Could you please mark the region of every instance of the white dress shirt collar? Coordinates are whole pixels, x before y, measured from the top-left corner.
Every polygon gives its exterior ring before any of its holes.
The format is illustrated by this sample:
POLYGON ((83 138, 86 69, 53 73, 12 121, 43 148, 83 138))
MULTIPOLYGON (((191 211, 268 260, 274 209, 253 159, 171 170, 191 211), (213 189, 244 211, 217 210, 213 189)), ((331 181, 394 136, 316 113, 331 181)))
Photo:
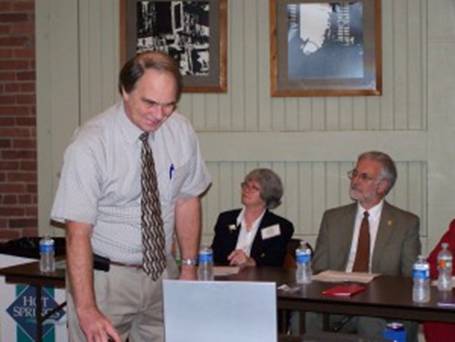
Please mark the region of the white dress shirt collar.
POLYGON ((259 216, 252 224, 248 231, 244 218, 245 212, 245 207, 243 207, 236 220, 237 225, 240 229, 239 235, 237 240, 236 249, 242 249, 248 257, 250 255, 253 242, 258 230, 259 226, 266 211, 265 208, 259 216))

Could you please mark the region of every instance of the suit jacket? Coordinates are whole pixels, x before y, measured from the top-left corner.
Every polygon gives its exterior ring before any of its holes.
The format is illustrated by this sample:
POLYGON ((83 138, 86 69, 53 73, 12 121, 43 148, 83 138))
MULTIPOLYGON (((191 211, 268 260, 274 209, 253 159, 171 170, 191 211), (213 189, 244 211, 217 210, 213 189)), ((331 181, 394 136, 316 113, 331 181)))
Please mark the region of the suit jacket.
MULTIPOLYGON (((252 245, 250 256, 256 261, 257 266, 283 266, 287 245, 294 231, 293 224, 289 221, 267 210, 266 211, 260 223, 252 245), (261 231, 266 228, 278 224, 281 231, 279 235, 269 238, 263 239, 261 231)), ((212 245, 215 264, 222 265, 229 265, 227 258, 230 253, 235 250, 240 230, 235 224, 241 209, 222 212, 218 217, 215 227, 215 234, 212 245), (234 225, 237 228, 233 229, 234 225)))
MULTIPOLYGON (((401 275, 410 276, 412 272, 412 266, 421 251, 421 245, 419 237, 419 218, 415 215, 384 202, 373 252, 371 268, 371 272, 389 275, 401 275)), ((314 271, 318 272, 330 269, 332 270, 345 271, 348 260, 353 235, 357 203, 328 210, 324 213, 321 224, 312 265, 314 271)))

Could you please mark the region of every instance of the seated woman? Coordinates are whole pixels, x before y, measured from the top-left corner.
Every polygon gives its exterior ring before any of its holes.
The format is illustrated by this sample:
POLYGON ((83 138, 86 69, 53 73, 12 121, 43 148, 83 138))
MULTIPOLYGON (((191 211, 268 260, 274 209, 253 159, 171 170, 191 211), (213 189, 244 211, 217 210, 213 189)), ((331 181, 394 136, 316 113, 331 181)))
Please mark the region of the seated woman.
MULTIPOLYGON (((444 323, 434 322, 424 322, 424 332, 425 338, 427 342, 452 341, 455 335, 455 324, 444 323)), ((428 257, 428 261, 430 265, 430 277, 433 279, 437 279, 438 275, 437 266, 437 256, 441 248, 441 244, 446 241, 449 245, 449 249, 452 253, 453 256, 455 256, 455 219, 450 224, 448 229, 442 237, 438 244, 434 248, 428 257)), ((452 269, 452 274, 455 275, 455 268, 452 269)))
POLYGON ((215 227, 215 234, 212 246, 215 264, 221 265, 250 266, 283 266, 287 245, 294 231, 293 224, 287 220, 268 211, 275 208, 280 204, 283 193, 282 183, 278 175, 268 169, 255 169, 249 173, 241 184, 241 201, 244 208, 224 212, 219 215, 215 227))

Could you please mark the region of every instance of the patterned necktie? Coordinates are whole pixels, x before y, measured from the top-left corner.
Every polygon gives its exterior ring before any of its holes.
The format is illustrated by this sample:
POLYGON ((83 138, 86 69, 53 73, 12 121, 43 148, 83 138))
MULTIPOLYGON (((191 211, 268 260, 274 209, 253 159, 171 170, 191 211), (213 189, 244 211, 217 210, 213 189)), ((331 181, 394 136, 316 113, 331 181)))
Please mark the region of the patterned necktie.
POLYGON ((161 212, 155 167, 152 151, 148 143, 148 133, 144 133, 139 137, 143 144, 141 154, 142 169, 141 180, 141 188, 142 192, 141 203, 141 224, 143 251, 143 263, 142 267, 146 274, 151 275, 152 280, 156 280, 159 278, 166 266, 165 245, 165 237, 161 212))
POLYGON ((361 224, 359 234, 357 249, 354 265, 352 271, 355 272, 368 272, 369 268, 370 241, 369 224, 369 219, 368 221, 369 213, 365 210, 364 215, 361 224))

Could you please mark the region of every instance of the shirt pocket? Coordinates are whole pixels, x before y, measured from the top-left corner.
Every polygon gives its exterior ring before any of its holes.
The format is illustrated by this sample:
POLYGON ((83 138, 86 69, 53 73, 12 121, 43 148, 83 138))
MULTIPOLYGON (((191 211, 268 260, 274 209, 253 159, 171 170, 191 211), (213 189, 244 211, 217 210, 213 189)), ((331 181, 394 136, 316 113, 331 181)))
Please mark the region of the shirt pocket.
POLYGON ((174 164, 170 165, 169 176, 169 183, 168 200, 173 203, 180 195, 185 195, 182 193, 182 189, 185 183, 185 181, 188 175, 188 163, 180 165, 174 164))

